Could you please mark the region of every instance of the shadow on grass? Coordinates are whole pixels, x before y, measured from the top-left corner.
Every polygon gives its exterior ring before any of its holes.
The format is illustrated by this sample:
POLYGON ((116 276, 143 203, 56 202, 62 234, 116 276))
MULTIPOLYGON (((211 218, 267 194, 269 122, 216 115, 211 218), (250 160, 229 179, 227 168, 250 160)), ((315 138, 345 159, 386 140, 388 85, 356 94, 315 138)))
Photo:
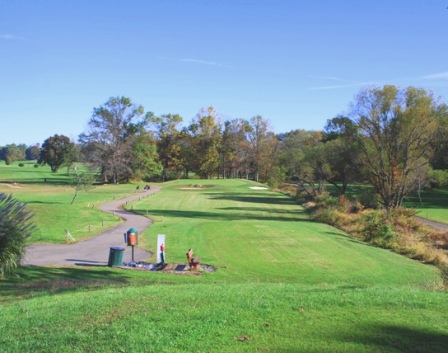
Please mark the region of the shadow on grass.
POLYGON ((274 209, 270 208, 270 209, 259 207, 224 207, 220 208, 217 208, 221 210, 236 211, 258 212, 265 212, 283 214, 297 215, 306 216, 308 215, 305 209, 300 209, 298 208, 289 210, 279 209, 274 209))
MULTIPOLYGON (((363 330, 353 330, 347 327, 345 332, 336 332, 327 334, 326 339, 329 340, 342 342, 342 344, 355 344, 359 347, 363 346, 362 352, 384 352, 407 353, 438 353, 447 352, 448 342, 448 333, 436 332, 423 329, 419 329, 402 326, 372 324, 363 330)), ((308 352, 330 353, 334 353, 336 348, 326 348, 321 346, 308 352)), ((275 351, 281 353, 294 353, 300 351, 295 348, 286 348, 276 347, 275 351)), ((337 352, 357 352, 352 348, 342 348, 337 352)))
POLYGON ((61 202, 51 202, 35 201, 29 201, 25 203, 30 204, 64 204, 61 202))
POLYGON ((40 184, 44 186, 70 186, 68 178, 60 177, 62 178, 47 178, 47 181, 45 181, 45 178, 36 178, 22 179, 19 177, 13 180, 3 179, 5 180, 0 179, 0 183, 11 184, 17 183, 21 185, 34 184, 40 184))
POLYGON ((126 275, 122 272, 113 271, 108 266, 95 266, 95 269, 63 268, 26 266, 21 268, 17 271, 17 275, 13 275, 0 281, 0 289, 2 293, 0 302, 12 302, 18 297, 44 295, 74 291, 81 289, 99 289, 108 286, 122 287, 128 285, 129 281, 126 275))
MULTIPOLYGON (((241 211, 237 213, 217 212, 203 212, 179 210, 151 210, 150 212, 151 216, 158 216, 178 218, 198 219, 222 221, 254 220, 267 221, 280 221, 303 222, 316 223, 314 220, 306 218, 304 213, 300 211, 296 213, 292 213, 289 211, 282 212, 281 210, 274 211, 264 209, 266 216, 260 215, 261 209, 253 213, 247 213, 245 208, 235 208, 235 210, 241 211)), ((134 209, 131 211, 144 215, 146 214, 146 210, 142 209, 134 209)))
POLYGON ((408 327, 392 325, 383 325, 373 324, 365 328, 364 332, 354 336, 349 332, 340 334, 336 339, 345 342, 351 342, 363 344, 371 348, 375 347, 382 352, 390 351, 397 352, 415 352, 424 353, 447 352, 448 346, 448 333, 436 332, 408 327))
POLYGON ((270 193, 265 195, 261 194, 260 196, 254 196, 254 193, 247 194, 229 195, 228 193, 218 194, 214 193, 210 193, 210 198, 217 200, 226 200, 238 202, 257 203, 269 204, 286 205, 292 205, 297 206, 297 202, 291 198, 281 197, 276 197, 275 194, 270 193))
POLYGON ((367 243, 352 237, 351 236, 335 232, 326 232, 324 233, 333 236, 331 237, 336 237, 341 239, 345 241, 351 242, 368 246, 372 246, 371 244, 367 243))

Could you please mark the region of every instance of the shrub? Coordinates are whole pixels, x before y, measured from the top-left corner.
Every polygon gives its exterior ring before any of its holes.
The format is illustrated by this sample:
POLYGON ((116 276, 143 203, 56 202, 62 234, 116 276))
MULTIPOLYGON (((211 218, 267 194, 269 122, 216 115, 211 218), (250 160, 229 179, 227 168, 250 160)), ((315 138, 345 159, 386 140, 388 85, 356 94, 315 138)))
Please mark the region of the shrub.
POLYGON ((25 251, 25 241, 32 233, 35 229, 35 226, 32 222, 33 212, 26 210, 26 205, 21 203, 12 197, 12 195, 7 196, 6 194, 0 192, 0 275, 10 272, 19 265, 21 258, 25 251))
POLYGON ((39 166, 40 165, 36 163, 35 165, 34 163, 34 168, 38 168, 39 166))
POLYGON ((415 217, 418 212, 414 210, 401 207, 390 210, 389 217, 393 223, 394 227, 400 228, 402 230, 406 232, 412 232, 419 231, 421 227, 420 222, 417 221, 415 217))
POLYGON ((26 165, 23 163, 19 163, 18 165, 19 167, 23 167, 26 165))
POLYGON ((448 186, 448 170, 431 170, 429 173, 429 178, 430 186, 433 188, 443 188, 448 186))
POLYGON ((394 233, 390 224, 388 223, 386 214, 382 213, 378 211, 373 211, 367 213, 360 218, 358 222, 361 222, 365 240, 376 244, 383 247, 389 247, 389 243, 397 238, 394 233))
POLYGON ((314 218, 319 221, 328 224, 332 226, 338 226, 340 223, 340 216, 336 210, 331 208, 327 208, 325 209, 321 209, 314 214, 314 218))
POLYGON ((339 200, 337 197, 331 196, 328 194, 321 194, 315 198, 316 203, 318 204, 320 208, 335 207, 339 205, 339 200))
POLYGON ((366 208, 373 209, 377 209, 379 208, 379 204, 377 196, 374 191, 373 189, 363 189, 361 193, 359 194, 357 198, 360 203, 366 208))

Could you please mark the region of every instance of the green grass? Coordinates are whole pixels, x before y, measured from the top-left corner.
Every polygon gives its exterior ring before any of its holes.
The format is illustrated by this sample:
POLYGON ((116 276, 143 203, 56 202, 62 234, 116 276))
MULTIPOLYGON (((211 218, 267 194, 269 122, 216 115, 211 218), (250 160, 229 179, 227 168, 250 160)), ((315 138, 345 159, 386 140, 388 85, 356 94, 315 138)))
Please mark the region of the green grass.
POLYGON ((416 194, 407 197, 404 203, 405 206, 414 209, 418 212, 417 216, 439 222, 443 223, 448 224, 448 189, 439 189, 435 190, 429 189, 421 192, 420 196, 416 194))
POLYGON ((48 268, 26 267, 19 271, 19 276, 0 282, 0 352, 270 352, 445 352, 448 345, 448 293, 439 290, 441 281, 435 268, 359 242, 328 226, 310 221, 302 208, 287 196, 267 190, 256 190, 249 188, 260 184, 241 180, 212 180, 208 181, 176 181, 163 184, 163 191, 151 197, 135 202, 127 207, 155 219, 155 224, 142 234, 150 248, 155 249, 157 234, 166 234, 166 257, 168 262, 185 262, 185 253, 191 246, 204 263, 215 266, 217 271, 196 276, 114 269, 103 267, 48 268), (200 183, 204 188, 189 188, 200 183))
POLYGON ((61 169, 58 173, 52 173, 48 166, 34 168, 34 162, 25 162, 25 167, 19 167, 17 162, 7 166, 3 161, 0 165, 0 192, 10 194, 22 202, 26 203, 35 215, 34 220, 38 226, 37 231, 28 239, 28 243, 64 243, 66 239, 65 229, 67 229, 77 241, 85 239, 94 235, 121 222, 119 218, 111 214, 102 212, 97 208, 101 204, 116 199, 120 199, 134 192, 135 188, 134 184, 112 185, 100 185, 86 192, 81 191, 78 195, 74 204, 70 205, 76 190, 68 185, 69 177, 65 169, 61 169))
POLYGON ((67 168, 62 168, 56 173, 52 173, 49 166, 40 166, 36 168, 33 166, 37 163, 33 161, 21 161, 15 162, 10 165, 6 165, 4 161, 0 161, 0 183, 22 183, 45 184, 45 183, 52 184, 65 184, 67 181, 67 168), (19 163, 23 163, 24 167, 19 167, 19 163))

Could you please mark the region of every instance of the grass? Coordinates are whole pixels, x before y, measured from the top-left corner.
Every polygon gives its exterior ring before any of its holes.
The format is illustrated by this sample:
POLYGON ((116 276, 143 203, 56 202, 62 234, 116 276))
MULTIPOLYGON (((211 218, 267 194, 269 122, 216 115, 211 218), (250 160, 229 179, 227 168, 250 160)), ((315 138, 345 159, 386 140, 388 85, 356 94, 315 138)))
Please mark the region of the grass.
POLYGON ((87 192, 80 192, 74 204, 70 205, 76 190, 68 185, 69 176, 64 168, 57 173, 52 173, 48 166, 34 168, 34 162, 25 162, 25 167, 19 167, 17 162, 8 166, 3 163, 0 164, 0 192, 11 194, 20 201, 26 203, 35 215, 34 219, 39 229, 28 239, 28 243, 66 243, 66 228, 77 241, 93 236, 105 229, 112 227, 121 222, 119 217, 97 210, 100 204, 116 199, 120 199, 134 192, 135 184, 109 185, 100 185, 87 192))
POLYGON ((0 282, 0 333, 0 352, 28 351, 33 352, 363 352, 444 352, 448 344, 448 294, 440 289, 440 279, 435 268, 359 242, 328 226, 310 221, 300 206, 287 196, 267 190, 256 190, 249 188, 260 184, 239 180, 211 180, 207 181, 176 181, 163 184, 163 191, 151 197, 137 201, 127 207, 144 215, 148 213, 156 223, 143 234, 149 248, 155 248, 157 234, 166 234, 166 257, 168 262, 185 262, 185 253, 191 246, 202 262, 216 266, 216 271, 198 276, 115 269, 104 267, 78 268, 51 268, 27 267, 20 269, 19 276, 0 282))
POLYGON ((446 224, 448 224, 448 189, 438 189, 436 190, 428 189, 421 192, 420 196, 416 194, 410 196, 406 198, 404 205, 407 207, 412 208, 418 211, 418 216, 434 221, 446 224))

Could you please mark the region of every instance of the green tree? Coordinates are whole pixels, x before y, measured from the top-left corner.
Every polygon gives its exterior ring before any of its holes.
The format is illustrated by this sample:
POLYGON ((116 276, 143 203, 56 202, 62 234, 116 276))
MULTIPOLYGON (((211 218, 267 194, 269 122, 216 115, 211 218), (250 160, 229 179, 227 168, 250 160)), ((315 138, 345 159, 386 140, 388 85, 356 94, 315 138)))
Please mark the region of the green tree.
POLYGON ((56 172, 63 166, 70 166, 76 159, 76 151, 75 144, 71 142, 69 138, 63 135, 55 135, 45 140, 42 146, 38 162, 41 166, 46 164, 50 166, 52 172, 56 172))
POLYGON ((328 120, 324 130, 323 139, 324 144, 323 151, 325 159, 331 171, 330 175, 326 175, 325 179, 339 190, 339 195, 344 195, 347 189, 348 184, 357 181, 361 181, 361 167, 358 156, 358 149, 355 142, 355 138, 358 132, 357 127, 349 117, 338 116, 332 119, 328 120))
POLYGON ((252 173, 253 171, 255 181, 266 181, 268 177, 268 172, 272 167, 275 159, 274 154, 277 141, 273 132, 270 131, 269 122, 258 115, 251 118, 250 121, 250 129, 248 130, 249 150, 252 173))
POLYGON ((210 107, 206 109, 202 108, 193 121, 189 128, 193 136, 193 143, 194 143, 196 159, 198 163, 197 166, 196 171, 201 178, 209 179, 216 175, 219 167, 219 151, 222 138, 219 117, 214 108, 210 107))
POLYGON ((39 143, 27 147, 26 152, 26 159, 29 160, 38 160, 40 155, 41 147, 39 143))
POLYGON ((80 191, 88 191, 94 188, 94 184, 96 180, 95 172, 91 171, 81 171, 75 167, 71 173, 69 182, 71 186, 75 189, 75 193, 73 199, 72 197, 71 205, 73 205, 80 191))
POLYGON ((425 182, 427 175, 427 167, 433 152, 431 144, 439 125, 437 117, 438 105, 432 94, 424 90, 411 87, 401 90, 394 86, 389 85, 382 88, 368 88, 360 92, 352 109, 352 117, 360 133, 356 135, 356 142, 359 149, 359 159, 363 166, 365 174, 373 186, 380 199, 381 204, 388 210, 401 206, 404 197, 411 191, 416 189, 425 182))
POLYGON ((245 173, 249 163, 248 155, 249 149, 249 143, 247 135, 248 131, 251 129, 248 120, 238 118, 224 122, 224 130, 222 136, 222 142, 220 150, 220 162, 223 178, 232 177, 241 177, 242 173, 245 173))
POLYGON ((13 196, 0 193, 0 274, 3 275, 14 270, 20 263, 20 261, 25 252, 25 242, 28 237, 32 235, 36 227, 32 221, 33 213, 27 209, 26 205, 13 198, 13 196))
POLYGON ((298 192, 312 198, 316 196, 323 191, 325 181, 322 176, 322 172, 324 160, 321 151, 318 150, 322 148, 322 133, 318 131, 295 130, 283 135, 281 139, 279 156, 278 161, 278 165, 282 169, 287 181, 296 185, 298 192))
POLYGON ((79 140, 81 144, 85 160, 101 170, 102 181, 111 183, 126 182, 133 176, 133 162, 132 149, 135 135, 144 128, 152 114, 150 112, 145 114, 143 106, 134 104, 129 97, 111 97, 104 105, 94 109, 92 116, 88 123, 88 131, 79 136, 79 140))
POLYGON ((5 161, 7 165, 9 165, 14 162, 16 161, 23 160, 25 156, 25 150, 24 145, 9 144, 4 147, 3 146, 0 150, 0 158, 5 161))
POLYGON ((133 137, 131 160, 131 166, 133 173, 133 177, 137 179, 148 180, 152 178, 153 176, 158 175, 162 172, 162 166, 159 161, 159 155, 158 157, 156 142, 153 136, 148 132, 143 130, 133 137))
POLYGON ((434 155, 432 157, 430 161, 431 167, 435 170, 448 170, 448 104, 441 104, 438 108, 437 114, 439 122, 439 126, 431 144, 434 151, 434 155))
POLYGON ((177 114, 166 114, 159 117, 153 117, 149 120, 152 123, 157 142, 157 150, 162 167, 161 176, 164 182, 167 178, 167 174, 171 172, 176 172, 176 174, 180 174, 183 168, 181 161, 181 145, 179 144, 181 136, 178 127, 183 120, 181 116, 177 114))

